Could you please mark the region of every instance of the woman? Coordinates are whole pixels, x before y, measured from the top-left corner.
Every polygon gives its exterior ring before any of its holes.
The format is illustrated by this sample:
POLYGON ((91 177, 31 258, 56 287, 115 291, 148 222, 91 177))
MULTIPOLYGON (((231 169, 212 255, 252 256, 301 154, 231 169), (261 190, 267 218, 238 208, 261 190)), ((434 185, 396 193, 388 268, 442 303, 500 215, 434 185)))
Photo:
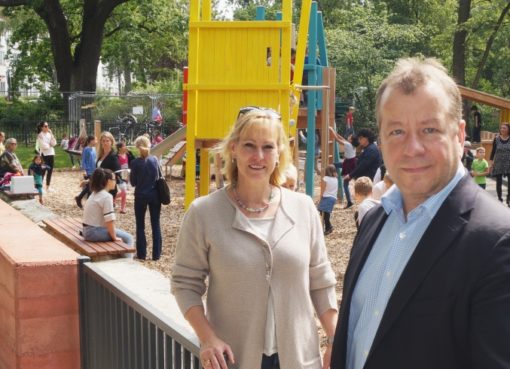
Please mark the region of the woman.
MULTIPOLYGON (((499 201, 503 203, 502 184, 504 175, 510 180, 510 123, 502 123, 499 131, 499 135, 495 137, 490 158, 490 169, 491 173, 496 179, 496 189, 499 201)), ((510 187, 508 187, 507 192, 506 203, 510 208, 510 187)))
POLYGON ((145 260, 147 251, 147 244, 145 234, 145 215, 148 206, 150 215, 153 243, 152 259, 156 261, 160 259, 161 254, 162 242, 160 223, 161 203, 156 185, 156 181, 159 177, 159 164, 158 159, 154 156, 150 155, 150 140, 144 136, 140 136, 135 141, 135 145, 139 151, 140 156, 131 162, 130 183, 135 188, 134 195, 134 206, 136 222, 136 246, 138 259, 145 260))
MULTIPOLYGON (((357 138, 352 135, 349 135, 347 140, 336 132, 331 126, 329 129, 334 138, 340 145, 344 145, 344 157, 342 163, 342 169, 341 173, 343 177, 344 176, 351 173, 356 167, 357 160, 356 157, 356 152, 355 148, 358 144, 357 138)), ((349 184, 350 180, 343 180, 343 188, 346 198, 347 203, 344 209, 352 207, 353 205, 352 197, 350 191, 349 184)))
POLYGON ((133 237, 128 233, 115 227, 115 214, 113 206, 113 199, 107 191, 111 191, 116 186, 116 178, 112 171, 108 169, 97 168, 93 173, 90 182, 90 188, 92 192, 87 201, 84 207, 83 222, 83 237, 88 241, 97 242, 117 240, 121 240, 129 246, 133 246, 133 237))
POLYGON ((238 369, 271 368, 300 368, 317 369, 322 368, 314 308, 328 337, 328 345, 324 358, 324 367, 329 367, 332 339, 336 322, 335 276, 328 261, 320 219, 312 200, 304 195, 281 187, 282 176, 290 159, 287 141, 279 117, 267 110, 253 108, 237 119, 231 132, 220 145, 225 163, 224 170, 230 185, 207 196, 195 199, 184 217, 177 243, 175 264, 172 273, 172 291, 185 317, 191 324, 201 343, 200 358, 204 369, 227 369, 226 361, 238 369), (208 277, 207 316, 201 298, 206 291, 205 277, 208 277))
POLYGON ((5 140, 5 133, 1 131, 0 132, 0 155, 2 155, 2 154, 5 150, 4 142, 5 140))
POLYGON ((50 188, 51 181, 54 164, 55 151, 54 146, 56 146, 57 142, 51 131, 47 122, 42 120, 37 127, 38 132, 37 141, 37 146, 39 149, 44 162, 48 167, 46 175, 46 191, 51 192, 53 191, 50 188))
MULTIPOLYGON (((110 169, 114 173, 120 172, 121 168, 117 155, 113 148, 115 147, 115 140, 113 136, 110 132, 106 131, 100 134, 99 148, 97 156, 96 168, 110 169)), ((117 186, 115 186, 109 191, 115 200, 117 193, 117 186)), ((121 182, 120 176, 116 173, 117 183, 121 182)))

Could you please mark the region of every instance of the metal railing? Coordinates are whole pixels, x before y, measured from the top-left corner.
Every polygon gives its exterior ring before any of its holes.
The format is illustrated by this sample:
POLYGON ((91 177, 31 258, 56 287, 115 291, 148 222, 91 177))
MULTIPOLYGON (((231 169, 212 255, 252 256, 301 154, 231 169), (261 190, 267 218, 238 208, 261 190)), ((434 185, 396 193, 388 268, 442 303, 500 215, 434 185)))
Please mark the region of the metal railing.
POLYGON ((197 343, 185 337, 187 333, 180 331, 178 327, 172 327, 172 322, 166 319, 156 315, 153 308, 121 286, 102 272, 85 258, 80 258, 79 282, 80 294, 80 329, 82 369, 198 369, 202 368, 198 359, 199 349, 197 343))

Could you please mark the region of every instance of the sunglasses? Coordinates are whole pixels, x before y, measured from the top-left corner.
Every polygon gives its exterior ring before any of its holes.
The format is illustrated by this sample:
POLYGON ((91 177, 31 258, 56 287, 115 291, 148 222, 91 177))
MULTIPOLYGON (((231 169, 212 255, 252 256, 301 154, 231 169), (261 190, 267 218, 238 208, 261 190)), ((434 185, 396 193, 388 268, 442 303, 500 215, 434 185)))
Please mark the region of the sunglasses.
POLYGON ((240 108, 237 118, 238 119, 248 113, 252 111, 259 111, 267 114, 273 118, 279 119, 280 121, 281 117, 280 113, 273 109, 269 108, 253 106, 248 106, 240 108))

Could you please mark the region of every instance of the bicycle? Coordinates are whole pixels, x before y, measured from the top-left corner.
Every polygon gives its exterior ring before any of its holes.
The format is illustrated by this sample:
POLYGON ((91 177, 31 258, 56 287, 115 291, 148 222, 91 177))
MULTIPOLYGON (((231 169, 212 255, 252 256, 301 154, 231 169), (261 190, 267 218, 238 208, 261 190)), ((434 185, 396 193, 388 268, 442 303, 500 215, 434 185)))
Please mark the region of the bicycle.
POLYGON ((136 117, 130 114, 127 114, 123 116, 118 116, 115 123, 117 125, 109 128, 108 131, 115 137, 118 142, 124 142, 128 145, 132 144, 132 143, 137 136, 135 134, 135 127, 138 123, 136 117))

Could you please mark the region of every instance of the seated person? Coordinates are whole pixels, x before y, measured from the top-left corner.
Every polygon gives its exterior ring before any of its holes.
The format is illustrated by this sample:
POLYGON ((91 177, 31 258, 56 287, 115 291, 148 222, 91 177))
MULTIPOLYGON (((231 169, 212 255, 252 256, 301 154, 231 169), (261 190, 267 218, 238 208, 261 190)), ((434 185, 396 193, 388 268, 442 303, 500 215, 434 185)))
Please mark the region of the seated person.
POLYGON ((5 141, 5 150, 0 157, 0 177, 2 177, 7 173, 11 173, 14 175, 23 175, 23 169, 19 160, 15 153, 17 146, 17 140, 13 138, 10 138, 5 141))
POLYGON ((133 246, 133 237, 128 233, 115 227, 115 215, 113 203, 113 198, 108 191, 114 189, 116 185, 116 178, 114 174, 110 169, 98 168, 93 172, 89 185, 92 192, 87 201, 84 207, 82 236, 88 241, 99 242, 121 240, 129 246, 133 246))
POLYGON ((358 229, 365 215, 370 209, 379 204, 379 201, 372 198, 372 180, 368 177, 365 176, 357 178, 354 184, 355 198, 358 205, 357 210, 355 213, 355 220, 358 229))

